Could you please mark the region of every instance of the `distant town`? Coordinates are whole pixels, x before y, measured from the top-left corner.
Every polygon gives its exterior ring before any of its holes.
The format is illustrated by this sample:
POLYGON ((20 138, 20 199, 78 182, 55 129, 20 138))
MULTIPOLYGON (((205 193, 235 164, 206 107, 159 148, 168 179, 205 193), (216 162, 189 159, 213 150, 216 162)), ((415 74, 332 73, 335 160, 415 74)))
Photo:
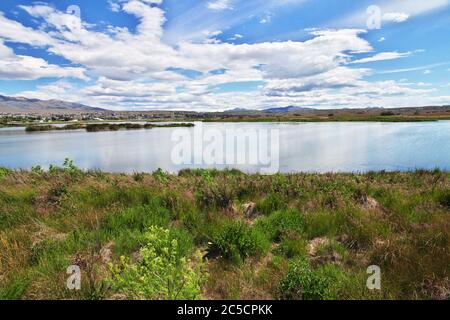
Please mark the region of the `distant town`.
POLYGON ((406 108, 392 109, 375 108, 367 109, 349 109, 321 110, 307 109, 303 110, 270 112, 264 111, 252 111, 248 110, 242 111, 206 112, 172 111, 158 111, 124 112, 105 111, 87 112, 64 110, 49 112, 26 111, 22 112, 0 112, 0 126, 12 126, 27 123, 37 124, 42 123, 87 122, 118 121, 143 121, 147 122, 170 121, 208 121, 213 122, 226 121, 230 122, 279 121, 305 122, 336 121, 386 121, 393 122, 450 120, 450 106, 437 107, 406 108))

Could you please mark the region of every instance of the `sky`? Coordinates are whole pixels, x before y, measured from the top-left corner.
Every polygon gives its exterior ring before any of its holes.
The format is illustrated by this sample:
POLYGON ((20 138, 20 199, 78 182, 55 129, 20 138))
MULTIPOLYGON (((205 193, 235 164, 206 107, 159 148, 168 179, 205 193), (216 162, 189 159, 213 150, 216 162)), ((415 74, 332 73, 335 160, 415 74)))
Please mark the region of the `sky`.
POLYGON ((403 107, 450 104, 450 0, 182 0, 69 0, 45 1, 1 0, 0 5, 0 95, 65 100, 113 110, 162 110, 221 111, 237 108, 258 109, 292 106, 326 109, 342 108, 403 107))

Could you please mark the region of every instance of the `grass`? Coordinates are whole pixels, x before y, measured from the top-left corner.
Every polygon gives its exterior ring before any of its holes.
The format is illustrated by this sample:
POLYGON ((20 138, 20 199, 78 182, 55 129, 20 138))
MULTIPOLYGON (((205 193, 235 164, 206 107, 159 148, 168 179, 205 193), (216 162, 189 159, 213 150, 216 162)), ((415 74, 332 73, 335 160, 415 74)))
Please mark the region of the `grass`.
POLYGON ((202 120, 205 122, 306 122, 381 122, 393 122, 397 123, 406 122, 431 122, 445 120, 450 120, 450 116, 448 114, 442 115, 398 115, 382 114, 378 115, 364 114, 360 115, 356 114, 338 115, 321 116, 317 115, 309 116, 304 115, 300 116, 286 115, 280 115, 268 116, 264 115, 256 116, 236 116, 211 118, 202 120))
MULTIPOLYGON (((185 170, 174 176, 159 170, 152 174, 111 174, 95 171, 85 172, 78 169, 69 159, 62 167, 52 167, 48 172, 37 168, 29 172, 0 168, 0 299, 120 299, 120 287, 110 285, 114 270, 119 275, 122 256, 127 260, 129 270, 140 263, 141 251, 149 246, 147 234, 152 227, 169 231, 169 238, 177 241, 173 270, 178 273, 176 263, 182 263, 196 282, 196 276, 185 261, 196 261, 200 251, 210 276, 194 286, 203 299, 450 299, 450 173, 438 171, 396 172, 373 172, 365 174, 332 174, 246 175, 238 171, 185 170), (82 291, 71 291, 66 288, 67 266, 78 264, 82 271, 82 291), (382 291, 373 291, 366 289, 367 267, 374 264, 380 266, 382 273, 382 291), (251 218, 245 215, 243 204, 255 203, 255 212, 251 218)), ((139 282, 139 290, 147 290, 146 283, 139 282)), ((127 294, 135 287, 126 282, 127 294)), ((176 272, 177 279, 183 276, 176 272)))

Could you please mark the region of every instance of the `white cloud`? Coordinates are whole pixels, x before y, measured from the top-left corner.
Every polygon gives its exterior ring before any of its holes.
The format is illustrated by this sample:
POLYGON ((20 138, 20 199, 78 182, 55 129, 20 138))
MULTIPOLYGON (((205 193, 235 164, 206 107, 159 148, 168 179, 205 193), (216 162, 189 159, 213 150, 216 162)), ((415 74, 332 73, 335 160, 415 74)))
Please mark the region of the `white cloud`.
POLYGON ((403 73, 407 72, 424 71, 443 66, 448 65, 450 64, 450 61, 446 62, 445 62, 428 65, 415 67, 407 68, 396 69, 381 71, 377 72, 380 74, 388 74, 403 73))
POLYGON ((380 37, 382 38, 379 38, 378 42, 383 42, 387 39, 384 37, 380 37))
MULTIPOLYGON (((424 1, 412 0, 375 0, 370 3, 380 8, 384 21, 389 22, 401 22, 399 20, 411 18, 429 13, 438 10, 442 9, 450 5, 450 0, 428 0, 424 1)), ((330 25, 334 27, 346 27, 365 28, 367 25, 368 14, 367 13, 367 6, 363 6, 346 16, 330 22, 330 25)))
MULTIPOLYGON (((313 30, 309 39, 304 41, 286 41, 245 44, 222 43, 217 38, 221 29, 210 25, 202 29, 201 41, 180 41, 172 45, 163 40, 165 18, 163 9, 154 5, 161 4, 161 0, 124 0, 120 2, 121 10, 139 19, 136 31, 110 26, 103 31, 88 24, 78 18, 43 5, 21 7, 41 23, 41 27, 33 30, 0 15, 0 39, 40 47, 73 63, 74 67, 62 67, 49 64, 45 60, 11 54, 11 61, 15 60, 19 67, 0 67, 8 77, 31 78, 52 76, 84 78, 85 71, 97 81, 83 88, 73 87, 62 83, 39 87, 37 91, 22 93, 31 96, 63 99, 95 106, 117 109, 138 109, 142 108, 200 110, 224 110, 236 107, 257 108, 280 105, 305 105, 323 108, 378 106, 393 103, 399 106, 432 98, 422 97, 430 91, 393 82, 368 82, 363 79, 373 71, 358 66, 348 67, 355 54, 373 52, 372 45, 360 35, 365 32, 359 29, 313 30), (238 81, 262 81, 262 87, 253 92, 226 93, 210 89, 226 83, 238 81), (202 73, 194 79, 166 70, 171 67, 197 71, 202 73), (212 70, 225 70, 216 75, 212 70)), ((411 53, 386 52, 354 61, 360 63, 401 58, 411 53)), ((0 55, 7 57, 12 50, 4 45, 0 47, 0 55)), ((234 39, 242 39, 241 35, 235 34, 234 39)), ((303 1, 286 1, 298 3, 303 1)))
POLYGON ((43 59, 29 56, 17 55, 0 40, 0 79, 5 80, 34 80, 46 77, 58 77, 56 78, 71 77, 86 80, 88 79, 83 68, 61 67, 57 65, 50 64, 43 59))
POLYGON ((242 39, 244 37, 240 34, 235 34, 235 35, 229 38, 228 40, 233 41, 238 39, 242 39))
POLYGON ((383 61, 387 60, 391 60, 408 57, 413 53, 409 52, 403 52, 405 53, 397 52, 382 52, 370 57, 357 60, 351 62, 351 64, 359 64, 373 62, 383 61))
POLYGON ((207 3, 207 7, 212 10, 219 11, 225 10, 228 9, 233 9, 232 5, 230 0, 216 0, 207 3))
POLYGON ((390 12, 383 14, 382 18, 384 21, 398 23, 404 22, 408 20, 410 16, 409 14, 400 12, 390 12))
POLYGON ((108 4, 111 10, 111 11, 115 12, 119 12, 121 9, 120 3, 119 3, 114 0, 108 0, 108 4))
POLYGON ((259 22, 260 24, 264 24, 271 23, 273 15, 271 12, 266 12, 261 18, 259 22))

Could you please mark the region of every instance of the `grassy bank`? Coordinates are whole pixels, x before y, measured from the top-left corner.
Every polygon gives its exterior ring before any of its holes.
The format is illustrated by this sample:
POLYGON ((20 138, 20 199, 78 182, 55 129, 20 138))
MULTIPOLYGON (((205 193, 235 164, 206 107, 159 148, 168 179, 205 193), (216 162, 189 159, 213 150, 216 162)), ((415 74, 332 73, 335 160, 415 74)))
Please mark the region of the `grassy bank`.
POLYGON ((170 175, 160 171, 150 174, 110 174, 99 172, 82 172, 67 160, 63 168, 53 167, 46 173, 37 167, 29 172, 0 169, 0 299, 114 299, 133 298, 178 299, 443 299, 450 297, 450 173, 436 172, 344 174, 245 175, 237 171, 184 171, 177 175, 170 175), (71 291, 66 288, 66 268, 71 265, 79 265, 82 271, 81 291, 71 291), (367 268, 370 264, 380 266, 382 274, 381 291, 366 289, 367 268))
POLYGON ((396 115, 392 116, 372 115, 345 115, 313 116, 296 116, 283 115, 279 116, 262 116, 258 117, 252 116, 236 116, 224 118, 218 117, 204 120, 204 122, 303 122, 307 123, 318 122, 391 122, 395 123, 410 122, 432 122, 444 120, 450 120, 450 116, 446 115, 438 116, 412 116, 396 115))

